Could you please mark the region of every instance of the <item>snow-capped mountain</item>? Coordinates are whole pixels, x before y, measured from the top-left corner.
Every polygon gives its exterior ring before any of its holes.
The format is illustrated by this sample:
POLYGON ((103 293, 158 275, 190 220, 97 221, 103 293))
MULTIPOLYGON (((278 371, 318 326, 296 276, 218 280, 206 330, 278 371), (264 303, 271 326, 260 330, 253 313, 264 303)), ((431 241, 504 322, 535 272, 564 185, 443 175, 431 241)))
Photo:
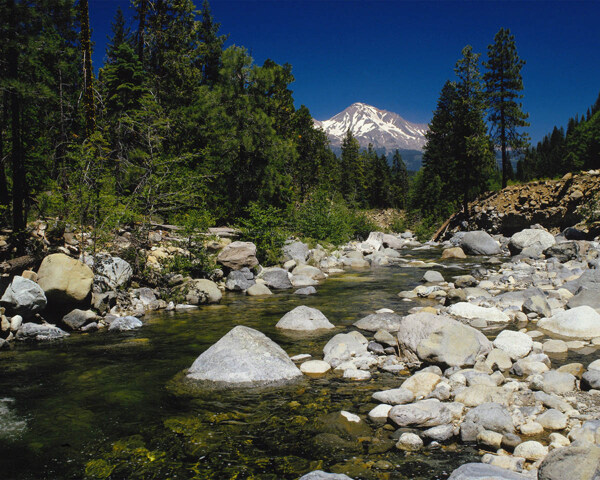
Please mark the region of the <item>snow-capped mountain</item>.
POLYGON ((355 103, 350 106, 330 119, 322 121, 315 120, 315 125, 322 128, 327 134, 333 148, 340 147, 344 136, 349 128, 362 147, 367 147, 370 142, 376 150, 384 150, 389 154, 396 149, 403 150, 415 150, 422 151, 426 142, 425 135, 428 129, 427 125, 408 122, 396 113, 378 109, 372 106, 362 103, 355 103))

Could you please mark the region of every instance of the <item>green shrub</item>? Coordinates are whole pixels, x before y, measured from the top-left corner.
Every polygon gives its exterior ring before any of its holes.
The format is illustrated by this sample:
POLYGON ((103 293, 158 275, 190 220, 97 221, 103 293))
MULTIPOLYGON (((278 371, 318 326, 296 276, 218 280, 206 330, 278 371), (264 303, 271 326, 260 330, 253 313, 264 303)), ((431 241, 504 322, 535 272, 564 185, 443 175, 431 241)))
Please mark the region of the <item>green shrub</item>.
POLYGON ((241 236, 243 240, 253 242, 257 248, 257 257, 262 265, 272 265, 278 263, 281 257, 281 249, 289 234, 286 228, 287 221, 285 213, 281 210, 269 205, 263 206, 253 201, 246 209, 246 215, 238 220, 241 232, 241 236))

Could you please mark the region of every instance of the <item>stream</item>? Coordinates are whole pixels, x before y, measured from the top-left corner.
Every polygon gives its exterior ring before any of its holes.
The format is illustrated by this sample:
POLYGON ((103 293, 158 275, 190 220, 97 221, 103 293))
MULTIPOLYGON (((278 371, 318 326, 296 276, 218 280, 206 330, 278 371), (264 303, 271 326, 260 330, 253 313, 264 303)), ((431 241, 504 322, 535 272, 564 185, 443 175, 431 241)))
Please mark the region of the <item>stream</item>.
MULTIPOLYGON (((462 463, 478 460, 477 450, 467 445, 447 445, 410 454, 394 449, 390 427, 373 425, 370 441, 338 441, 327 419, 342 409, 365 417, 376 404, 370 397, 376 391, 401 385, 398 375, 376 370, 368 382, 347 381, 335 372, 318 379, 306 379, 282 388, 215 391, 188 391, 179 380, 196 357, 236 325, 245 325, 262 331, 292 355, 307 353, 320 360, 324 344, 337 333, 352 331, 352 323, 384 306, 403 314, 418 303, 402 301, 396 293, 415 288, 426 269, 394 266, 347 272, 324 280, 315 296, 303 297, 282 290, 269 297, 252 297, 228 291, 219 304, 185 312, 165 312, 144 316, 144 327, 133 332, 76 334, 58 343, 17 344, 11 351, 0 352, 0 477, 7 480, 104 478, 175 479, 294 479, 314 469, 344 473, 356 479, 442 479, 462 463), (301 304, 320 309, 337 328, 317 335, 289 335, 273 327, 284 314, 301 304)), ((478 259, 470 259, 441 270, 447 280, 472 270, 478 259)), ((427 251, 403 251, 403 257, 431 261, 439 259, 439 250, 427 251)))

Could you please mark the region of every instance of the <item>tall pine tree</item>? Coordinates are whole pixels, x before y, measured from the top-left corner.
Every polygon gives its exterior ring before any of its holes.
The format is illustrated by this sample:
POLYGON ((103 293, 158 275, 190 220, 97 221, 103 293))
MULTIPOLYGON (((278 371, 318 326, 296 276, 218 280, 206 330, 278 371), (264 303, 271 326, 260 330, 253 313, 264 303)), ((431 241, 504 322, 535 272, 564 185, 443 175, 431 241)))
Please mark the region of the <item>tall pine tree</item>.
POLYGON ((486 85, 486 90, 489 119, 492 125, 492 137, 496 146, 500 147, 502 156, 502 188, 506 187, 508 178, 512 175, 512 169, 509 159, 509 151, 517 153, 525 148, 529 144, 527 135, 518 130, 529 125, 526 121, 529 115, 523 112, 522 105, 519 101, 522 97, 523 84, 521 70, 525 63, 517 54, 514 38, 509 29, 501 28, 494 38, 494 44, 488 46, 488 61, 485 65, 487 70, 483 77, 486 85))

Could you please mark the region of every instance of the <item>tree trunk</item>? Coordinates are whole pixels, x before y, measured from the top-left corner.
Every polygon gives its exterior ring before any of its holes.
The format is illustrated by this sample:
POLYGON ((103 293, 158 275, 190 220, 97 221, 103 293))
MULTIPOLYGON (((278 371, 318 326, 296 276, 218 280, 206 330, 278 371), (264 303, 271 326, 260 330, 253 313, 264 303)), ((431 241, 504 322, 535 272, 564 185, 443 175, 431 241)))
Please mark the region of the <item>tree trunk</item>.
POLYGON ((4 149, 5 141, 5 130, 7 129, 8 121, 8 95, 6 91, 4 92, 2 106, 2 123, 0 126, 0 205, 8 206, 10 202, 9 198, 5 165, 5 153, 4 149))
POLYGON ((85 108, 85 130, 86 138, 89 138, 95 129, 95 106, 93 90, 93 76, 91 56, 91 46, 89 20, 89 13, 88 0, 81 0, 79 4, 80 14, 81 36, 81 44, 83 56, 84 102, 85 108))

